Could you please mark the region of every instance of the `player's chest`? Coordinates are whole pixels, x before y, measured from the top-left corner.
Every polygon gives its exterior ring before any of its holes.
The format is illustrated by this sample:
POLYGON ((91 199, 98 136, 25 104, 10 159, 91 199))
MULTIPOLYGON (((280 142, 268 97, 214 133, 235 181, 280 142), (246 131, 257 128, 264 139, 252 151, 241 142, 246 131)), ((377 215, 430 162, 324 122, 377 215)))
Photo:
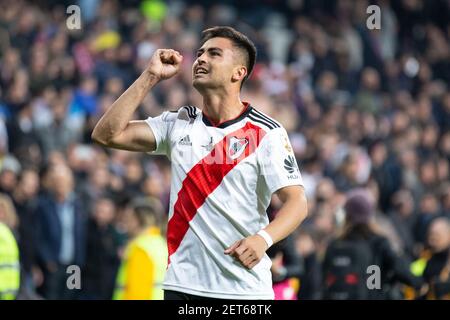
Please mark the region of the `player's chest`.
POLYGON ((187 171, 195 165, 201 165, 214 170, 247 167, 256 167, 256 161, 252 155, 256 151, 251 137, 244 133, 240 134, 239 130, 226 130, 201 126, 190 126, 173 133, 175 133, 171 142, 171 159, 173 164, 180 166, 187 171))

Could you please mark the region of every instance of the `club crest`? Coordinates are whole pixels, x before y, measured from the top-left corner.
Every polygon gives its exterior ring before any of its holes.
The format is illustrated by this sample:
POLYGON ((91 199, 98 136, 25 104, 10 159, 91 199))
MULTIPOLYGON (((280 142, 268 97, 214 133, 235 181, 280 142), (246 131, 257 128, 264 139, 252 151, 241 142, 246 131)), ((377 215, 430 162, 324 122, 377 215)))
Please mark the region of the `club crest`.
POLYGON ((244 138, 231 137, 230 140, 228 151, 228 153, 231 159, 233 159, 233 160, 237 158, 242 154, 249 142, 248 139, 244 138))

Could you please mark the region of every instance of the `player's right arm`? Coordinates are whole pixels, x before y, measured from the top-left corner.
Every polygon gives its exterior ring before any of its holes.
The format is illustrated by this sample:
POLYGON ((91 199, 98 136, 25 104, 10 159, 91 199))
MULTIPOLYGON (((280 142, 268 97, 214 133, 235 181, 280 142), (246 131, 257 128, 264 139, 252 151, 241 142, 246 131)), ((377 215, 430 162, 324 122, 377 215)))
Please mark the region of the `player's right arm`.
POLYGON ((94 141, 106 147, 135 151, 149 152, 155 150, 156 146, 155 136, 147 123, 143 120, 131 120, 135 111, 146 95, 159 81, 168 79, 175 75, 178 71, 182 61, 182 57, 180 53, 174 50, 168 49, 158 49, 153 55, 147 68, 131 86, 111 105, 96 125, 91 136, 94 141))

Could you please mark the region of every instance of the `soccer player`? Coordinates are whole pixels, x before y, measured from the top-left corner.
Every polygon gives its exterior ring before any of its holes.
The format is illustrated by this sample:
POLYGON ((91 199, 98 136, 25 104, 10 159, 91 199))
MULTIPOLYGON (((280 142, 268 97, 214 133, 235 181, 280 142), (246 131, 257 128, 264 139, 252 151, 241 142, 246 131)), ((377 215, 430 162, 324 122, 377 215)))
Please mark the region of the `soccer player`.
POLYGON ((171 161, 172 174, 169 217, 167 235, 169 259, 163 288, 165 292, 164 299, 173 300, 214 298, 225 299, 273 299, 271 272, 271 260, 265 253, 268 248, 293 232, 307 215, 307 207, 301 176, 286 131, 278 122, 259 111, 248 103, 240 100, 240 89, 252 70, 256 57, 256 47, 246 36, 230 27, 213 27, 202 32, 202 43, 192 68, 192 84, 203 97, 203 106, 183 106, 176 111, 164 112, 159 116, 142 120, 131 120, 133 114, 148 92, 159 82, 176 76, 183 58, 178 51, 167 49, 156 50, 146 69, 132 85, 111 105, 95 127, 92 136, 94 141, 107 147, 167 155, 171 161), (266 211, 274 192, 284 204, 270 224, 266 211))

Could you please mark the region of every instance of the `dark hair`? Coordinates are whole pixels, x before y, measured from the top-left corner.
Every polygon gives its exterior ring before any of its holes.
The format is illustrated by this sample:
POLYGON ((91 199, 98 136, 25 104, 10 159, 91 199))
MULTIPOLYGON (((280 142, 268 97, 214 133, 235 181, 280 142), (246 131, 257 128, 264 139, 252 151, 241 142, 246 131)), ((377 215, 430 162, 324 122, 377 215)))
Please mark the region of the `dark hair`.
POLYGON ((253 69, 256 60, 257 50, 253 42, 246 36, 240 32, 231 27, 227 26, 216 26, 203 31, 202 34, 201 44, 203 44, 207 41, 213 38, 220 37, 225 38, 231 40, 233 44, 244 52, 245 54, 246 65, 248 73, 243 80, 242 83, 249 77, 253 69))
POLYGON ((342 240, 363 240, 361 239, 367 240, 376 235, 381 235, 377 225, 373 223, 365 224, 352 224, 347 222, 344 226, 342 233, 337 237, 342 240))

